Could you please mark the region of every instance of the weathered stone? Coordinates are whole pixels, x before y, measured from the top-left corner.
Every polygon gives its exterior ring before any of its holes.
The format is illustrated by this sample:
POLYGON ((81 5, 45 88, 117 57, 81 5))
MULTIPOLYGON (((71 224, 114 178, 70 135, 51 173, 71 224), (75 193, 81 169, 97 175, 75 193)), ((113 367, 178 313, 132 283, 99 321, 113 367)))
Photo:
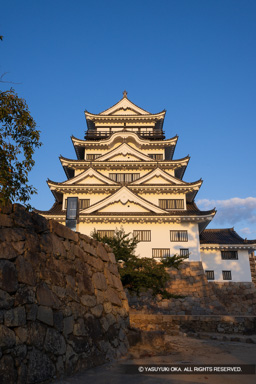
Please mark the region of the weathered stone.
POLYGON ((72 299, 73 300, 77 302, 81 301, 80 300, 78 295, 75 291, 75 290, 70 287, 67 287, 66 290, 66 295, 72 299))
POLYGON ((79 336, 71 335, 69 338, 69 343, 73 349, 77 354, 89 352, 90 348, 90 344, 87 336, 79 336))
POLYGON ((110 287, 109 286, 105 293, 105 297, 113 304, 120 306, 122 306, 122 303, 118 295, 114 289, 110 287))
POLYGON ((46 351, 50 352, 56 355, 61 355, 65 353, 66 351, 66 344, 64 338, 60 333, 55 330, 51 328, 48 328, 46 334, 44 346, 46 351))
POLYGON ((65 366, 66 372, 69 376, 70 375, 74 372, 74 368, 75 368, 78 357, 76 353, 74 352, 73 348, 69 345, 67 345, 66 353, 65 358, 65 366))
POLYGON ((15 333, 10 329, 3 325, 0 325, 0 347, 3 348, 10 348, 14 346, 16 342, 16 340, 15 333))
POLYGON ((55 367, 53 363, 46 354, 43 353, 34 348, 33 349, 32 351, 28 353, 28 367, 27 382, 28 384, 32 384, 49 380, 53 378, 55 374, 55 367))
POLYGON ((33 232, 29 233, 27 231, 26 235, 25 248, 26 250, 31 252, 34 253, 40 252, 40 245, 39 238, 37 234, 33 232))
POLYGON ((67 335, 73 332, 74 321, 74 317, 73 316, 69 316, 69 317, 64 318, 63 323, 64 325, 63 332, 66 336, 67 335))
POLYGON ((109 302, 107 302, 103 304, 104 310, 106 313, 110 313, 112 310, 112 304, 109 302))
POLYGON ((8 294, 8 293, 2 290, 0 290, 0 309, 8 309, 12 307, 14 302, 14 298, 8 294))
POLYGON ((11 227, 13 223, 13 220, 6 214, 2 214, 1 212, 0 217, 0 227, 11 227))
POLYGON ((22 362, 18 368, 18 375, 17 384, 22 384, 26 383, 27 379, 27 366, 23 363, 22 362))
POLYGON ((14 259, 18 256, 18 252, 13 248, 12 243, 0 243, 0 259, 3 259, 10 260, 14 259))
POLYGON ((110 262, 115 263, 116 263, 116 259, 114 253, 110 252, 112 253, 108 253, 108 255, 110 262))
POLYGON ((46 332, 46 326, 45 326, 42 324, 37 322, 33 322, 29 324, 27 329, 28 333, 27 340, 27 344, 30 345, 34 346, 38 349, 42 349, 44 345, 44 341, 46 332))
POLYGON ((77 323, 74 324, 73 333, 76 336, 85 336, 87 334, 85 328, 84 320, 81 318, 79 318, 77 322, 77 323))
POLYGON ((84 247, 85 252, 89 253, 90 255, 97 256, 97 252, 95 247, 92 245, 88 243, 88 244, 84 242, 83 245, 83 249, 84 247))
POLYGON ((91 310, 90 308, 92 314, 97 317, 100 317, 103 311, 103 306, 104 305, 100 304, 96 306, 91 308, 91 310))
POLYGON ((37 287, 37 292, 36 292, 38 303, 41 305, 48 306, 57 309, 59 308, 61 303, 60 302, 56 295, 49 289, 47 285, 44 283, 37 287))
POLYGON ((100 259, 96 257, 92 256, 87 253, 85 253, 83 258, 85 262, 86 263, 93 267, 95 270, 99 271, 103 271, 104 267, 104 262, 100 259))
POLYGON ((36 233, 42 233, 48 231, 50 227, 49 224, 48 220, 42 216, 34 212, 32 212, 31 216, 32 214, 33 227, 36 233))
POLYGON ((14 329, 15 333, 18 338, 19 342, 22 344, 26 343, 28 334, 27 329, 26 327, 18 327, 14 329))
POLYGON ((35 293, 31 287, 25 286, 21 286, 17 291, 15 297, 15 306, 19 305, 28 304, 33 304, 35 301, 35 293))
POLYGON ((25 309, 22 305, 22 307, 17 307, 13 309, 7 310, 4 315, 4 324, 8 327, 18 327, 22 326, 26 324, 26 314, 25 309))
POLYGON ((57 286, 52 286, 52 290, 58 297, 63 298, 66 296, 66 292, 65 288, 57 286))
POLYGON ((81 301, 83 305, 88 307, 92 307, 96 305, 97 301, 95 296, 94 296, 85 295, 81 297, 81 301))
POLYGON ((0 260, 0 289, 1 289, 10 293, 12 293, 16 291, 18 287, 17 272, 17 271, 14 264, 9 261, 5 260, 0 260))
POLYGON ((113 287, 117 288, 118 291, 123 291, 123 286, 121 281, 119 277, 117 277, 114 275, 112 275, 112 277, 113 287))
POLYGON ((54 326, 58 331, 62 332, 63 330, 64 325, 63 320, 63 316, 62 312, 58 311, 54 311, 53 314, 53 320, 54 326))
POLYGON ((75 279, 71 276, 66 276, 66 281, 67 285, 74 289, 75 289, 76 285, 76 283, 75 279))
POLYGON ((53 326, 53 312, 51 308, 49 307, 43 306, 39 306, 37 314, 37 319, 42 322, 51 326, 53 326))
POLYGON ((78 242, 79 238, 78 234, 73 231, 67 227, 62 225, 57 222, 53 220, 49 220, 50 227, 50 231, 53 232, 62 238, 71 240, 75 242, 78 242))
POLYGON ((32 304, 32 305, 29 304, 24 307, 26 307, 27 319, 27 320, 34 321, 35 321, 37 317, 38 307, 36 304, 32 304))
POLYGON ((32 216, 22 205, 18 204, 14 204, 13 207, 13 213, 9 216, 13 219, 16 226, 26 228, 33 228, 33 224, 32 216))
POLYGON ((97 272, 93 274, 92 278, 92 282, 95 288, 101 290, 105 291, 107 288, 107 283, 105 277, 102 273, 98 272, 97 272))
POLYGON ((18 280, 19 282, 34 286, 36 281, 33 269, 30 263, 25 260, 24 257, 20 256, 19 256, 16 261, 16 266, 18 274, 18 280))
POLYGON ((1 384, 16 384, 17 382, 17 373, 16 369, 14 365, 13 359, 10 355, 6 355, 2 357, 0 361, 0 376, 1 384))
POLYGON ((109 261, 109 257, 107 252, 105 248, 102 243, 98 243, 97 250, 97 255, 104 261, 109 261))

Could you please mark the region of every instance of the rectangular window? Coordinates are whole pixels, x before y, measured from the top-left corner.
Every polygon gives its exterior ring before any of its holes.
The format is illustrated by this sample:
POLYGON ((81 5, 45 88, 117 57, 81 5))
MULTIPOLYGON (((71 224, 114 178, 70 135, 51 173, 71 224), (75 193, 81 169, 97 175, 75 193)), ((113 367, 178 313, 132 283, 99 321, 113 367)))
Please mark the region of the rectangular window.
POLYGON ((79 210, 81 210, 89 207, 90 205, 90 199, 79 199, 79 210))
POLYGON ((67 206, 66 219, 69 220, 75 220, 77 219, 78 207, 78 198, 76 197, 71 197, 67 198, 67 206))
POLYGON ((136 180, 140 178, 140 174, 138 173, 109 173, 109 178, 117 182, 122 183, 128 183, 136 180))
POLYGON ((222 271, 223 279, 224 280, 232 280, 231 271, 222 271))
POLYGON ((77 218, 78 214, 78 198, 76 197, 70 197, 68 198, 67 199, 66 221, 66 226, 71 229, 71 230, 76 231, 77 218))
POLYGON ((189 258, 189 249, 180 249, 180 256, 186 257, 189 258))
POLYGON ((155 160, 158 160, 159 161, 163 160, 163 154, 148 154, 149 157, 155 160))
POLYGON ((187 242, 188 240, 188 234, 186 230, 176 231, 178 230, 171 230, 170 233, 170 241, 173 242, 187 242))
POLYGON ((214 280, 215 279, 214 276, 214 271, 212 270, 207 270, 205 271, 207 280, 214 280))
POLYGON ((135 230, 133 231, 133 235, 138 241, 145 242, 150 242, 151 240, 151 231, 149 230, 135 230))
POLYGON ((101 154, 87 154, 86 156, 86 160, 90 160, 88 161, 94 160, 101 156, 101 154))
POLYGON ((182 199, 159 199, 159 207, 163 209, 184 209, 184 200, 182 199))
MULTIPOLYGON (((90 199, 80 199, 79 198, 78 203, 79 210, 87 208, 90 206, 90 199)), ((65 200, 64 209, 67 209, 67 199, 65 200)))
POLYGON ((114 236, 115 231, 113 230, 97 230, 97 234, 98 233, 100 237, 106 237, 104 236, 108 237, 113 238, 114 236))
POLYGON ((221 251, 221 258, 224 260, 237 260, 238 258, 238 252, 236 251, 221 251))
POLYGON ((154 258, 158 258, 169 257, 170 255, 170 249, 162 248, 153 248, 152 251, 152 257, 154 258))

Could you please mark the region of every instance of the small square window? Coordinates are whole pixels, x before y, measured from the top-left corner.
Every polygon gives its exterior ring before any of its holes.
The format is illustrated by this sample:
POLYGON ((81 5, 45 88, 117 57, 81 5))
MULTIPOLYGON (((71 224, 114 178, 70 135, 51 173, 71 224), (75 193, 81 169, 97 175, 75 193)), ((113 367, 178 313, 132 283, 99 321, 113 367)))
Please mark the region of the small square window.
POLYGON ((180 249, 180 256, 186 257, 189 258, 189 249, 180 249))
POLYGON ((232 280, 231 271, 222 271, 223 279, 224 280, 232 280))
POLYGON ((214 270, 207 270, 205 271, 207 279, 208 280, 214 280, 215 279, 214 276, 214 270))

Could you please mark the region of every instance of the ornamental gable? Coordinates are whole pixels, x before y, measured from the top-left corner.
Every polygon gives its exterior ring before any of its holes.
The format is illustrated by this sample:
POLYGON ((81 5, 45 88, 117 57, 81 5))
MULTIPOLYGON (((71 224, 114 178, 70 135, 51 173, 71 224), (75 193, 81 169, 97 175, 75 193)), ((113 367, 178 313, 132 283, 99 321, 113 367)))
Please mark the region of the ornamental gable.
POLYGON ((142 206, 141 205, 129 200, 128 200, 124 203, 123 203, 120 201, 112 203, 109 204, 101 209, 98 210, 98 212, 111 213, 118 213, 116 212, 125 213, 151 213, 151 211, 142 206))
POLYGON ((149 112, 148 112, 137 106, 133 103, 126 97, 124 97, 117 103, 115 105, 100 113, 100 115, 149 115, 149 112))
POLYGON ((132 185, 147 184, 164 184, 177 185, 175 184, 181 185, 185 185, 186 183, 172 176, 161 169, 160 168, 156 168, 156 169, 150 172, 146 175, 138 179, 131 183, 132 185))
POLYGON ((124 143, 123 143, 111 151, 110 151, 104 155, 97 158, 96 160, 97 162, 101 161, 112 160, 110 161, 117 159, 122 161, 123 160, 127 161, 136 160, 152 161, 152 160, 149 156, 145 155, 129 145, 130 144, 124 143))
POLYGON ((116 207, 121 203, 123 207, 126 206, 126 208, 131 208, 135 209, 135 206, 138 206, 142 208, 137 207, 137 210, 132 212, 142 212, 140 208, 144 209, 143 212, 166 213, 166 211, 155 205, 143 199, 135 194, 126 187, 122 187, 116 192, 110 196, 91 206, 80 212, 87 214, 95 212, 99 212, 106 207, 111 205, 115 205, 116 207), (133 205, 129 207, 129 202, 133 205))
POLYGON ((81 173, 75 177, 63 183, 65 185, 76 185, 83 184, 100 185, 104 185, 102 184, 109 185, 116 185, 118 184, 114 181, 105 176, 104 176, 94 169, 90 168, 89 169, 81 173))

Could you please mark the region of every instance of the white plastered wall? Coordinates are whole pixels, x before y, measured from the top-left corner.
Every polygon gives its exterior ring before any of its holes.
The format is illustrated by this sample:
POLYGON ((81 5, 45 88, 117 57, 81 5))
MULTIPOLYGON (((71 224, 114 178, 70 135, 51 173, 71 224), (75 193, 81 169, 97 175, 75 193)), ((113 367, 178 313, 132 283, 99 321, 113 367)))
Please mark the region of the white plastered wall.
POLYGON ((238 250, 238 260, 222 260, 221 255, 221 251, 216 249, 208 250, 201 250, 201 258, 204 270, 213 270, 215 279, 214 281, 223 282, 228 282, 231 280, 223 280, 222 271, 231 271, 232 278, 231 282, 251 282, 251 274, 250 267, 248 250, 238 250))
POLYGON ((94 229, 99 230, 112 230, 123 228, 126 233, 133 233, 133 230, 151 230, 151 242, 140 242, 137 246, 136 251, 136 255, 142 257, 152 257, 152 248, 170 248, 170 255, 180 254, 180 249, 189 249, 189 261, 200 261, 200 256, 198 226, 197 224, 189 223, 180 224, 156 223, 126 223, 122 224, 116 223, 79 223, 77 226, 77 231, 90 236, 94 229), (188 242, 170 242, 170 230, 188 230, 188 242))

